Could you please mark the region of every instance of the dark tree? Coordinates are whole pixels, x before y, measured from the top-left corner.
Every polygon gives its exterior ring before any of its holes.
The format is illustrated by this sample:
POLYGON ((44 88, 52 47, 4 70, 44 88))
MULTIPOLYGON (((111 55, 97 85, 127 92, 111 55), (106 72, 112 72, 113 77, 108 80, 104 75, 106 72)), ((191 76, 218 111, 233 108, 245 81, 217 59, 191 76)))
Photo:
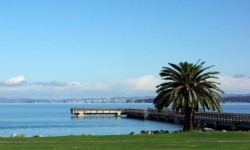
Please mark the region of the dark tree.
POLYGON ((220 112, 222 110, 219 102, 225 102, 221 95, 224 92, 218 87, 219 83, 215 82, 214 80, 219 78, 216 75, 220 73, 215 71, 207 72, 207 70, 214 66, 204 67, 205 62, 199 62, 199 60, 196 64, 185 62, 181 62, 177 65, 175 64, 169 63, 170 67, 165 67, 161 70, 160 75, 165 82, 157 86, 157 94, 158 94, 154 100, 154 104, 156 108, 160 111, 165 107, 173 106, 171 108, 177 112, 181 112, 185 115, 185 120, 184 124, 183 131, 192 131, 194 128, 194 119, 195 111, 198 111, 199 108, 201 108, 205 111, 206 109, 215 111, 216 110, 220 112))

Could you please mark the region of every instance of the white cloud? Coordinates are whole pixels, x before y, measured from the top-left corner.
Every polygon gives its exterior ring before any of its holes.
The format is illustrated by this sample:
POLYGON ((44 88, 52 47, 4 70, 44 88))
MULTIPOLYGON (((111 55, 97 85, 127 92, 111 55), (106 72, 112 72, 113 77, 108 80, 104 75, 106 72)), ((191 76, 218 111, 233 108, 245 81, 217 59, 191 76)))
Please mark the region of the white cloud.
POLYGON ((76 81, 71 81, 73 82, 69 82, 68 85, 76 86, 80 86, 82 84, 80 82, 76 81))
POLYGON ((7 80, 0 82, 0 92, 13 92, 17 91, 18 92, 23 91, 23 92, 42 91, 40 92, 49 91, 68 91, 75 90, 79 91, 94 90, 92 91, 99 90, 104 90, 107 88, 105 84, 103 83, 81 83, 76 81, 68 82, 59 82, 55 81, 49 82, 41 82, 29 83, 27 82, 25 77, 23 76, 19 76, 17 77, 13 77, 7 80))
POLYGON ((66 85, 65 89, 74 89, 84 91, 89 90, 93 91, 98 90, 106 90, 107 88, 107 86, 103 83, 82 83, 75 81, 67 83, 67 87, 66 85))
POLYGON ((33 84, 40 86, 38 85, 43 86, 47 86, 58 87, 62 87, 67 85, 67 84, 63 82, 59 82, 54 81, 50 82, 38 82, 33 84))
POLYGON ((100 97, 104 96, 108 97, 117 96, 136 96, 151 95, 155 93, 155 86, 159 83, 159 79, 158 79, 151 75, 147 75, 141 77, 130 79, 121 80, 119 81, 109 80, 105 82, 93 83, 82 83, 77 81, 67 82, 59 82, 55 81, 49 82, 38 82, 32 83, 26 82, 26 78, 22 76, 10 78, 11 79, 1 82, 0 83, 0 92, 2 96, 7 95, 22 97, 31 97, 48 98, 53 97, 54 99, 57 97, 63 98, 82 97, 82 96, 89 97, 100 97), (14 85, 22 85, 20 86, 12 86, 14 85))
MULTIPOLYGON (((78 81, 66 82, 59 82, 55 81, 49 82, 41 82, 31 83, 27 82, 25 77, 23 76, 14 77, 4 81, 0 82, 0 92, 1 96, 14 96, 23 97, 50 98, 59 99, 63 98, 82 97, 99 97, 106 96, 104 97, 121 96, 146 96, 155 95, 156 87, 158 85, 162 82, 159 77, 156 77, 152 75, 147 75, 139 77, 121 80, 117 81, 109 80, 105 82, 91 83, 82 83, 78 81)), ((229 76, 220 76, 217 82, 221 83, 220 87, 227 93, 250 93, 250 79, 246 76, 237 77, 229 76)))
POLYGON ((135 89, 136 90, 140 90, 138 91, 143 90, 141 91, 147 90, 145 91, 149 90, 150 92, 150 90, 154 91, 156 88, 156 87, 160 82, 161 81, 157 78, 156 78, 152 75, 147 75, 145 76, 140 77, 133 79, 129 79, 125 81, 125 84, 127 84, 127 88, 135 89))
POLYGON ((18 85, 22 84, 26 82, 26 80, 24 76, 20 76, 16 77, 13 77, 9 79, 4 82, 6 85, 18 85))
POLYGON ((220 76, 218 82, 222 84, 220 85, 221 89, 228 93, 250 93, 250 78, 249 78, 245 76, 238 77, 237 75, 237 77, 233 76, 234 77, 230 76, 220 76))

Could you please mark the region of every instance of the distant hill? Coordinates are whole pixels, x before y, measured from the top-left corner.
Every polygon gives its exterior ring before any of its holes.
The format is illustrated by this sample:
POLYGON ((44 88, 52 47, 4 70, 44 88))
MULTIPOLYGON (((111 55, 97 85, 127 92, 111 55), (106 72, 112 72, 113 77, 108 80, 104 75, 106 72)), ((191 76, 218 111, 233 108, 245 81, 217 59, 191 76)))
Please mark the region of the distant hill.
MULTIPOLYGON (((224 96, 225 103, 242 103, 242 102, 246 103, 250 103, 250 95, 226 95, 228 96, 224 96)), ((152 103, 154 98, 147 98, 149 99, 144 100, 146 99, 139 99, 134 102, 139 103, 152 103)))
MULTIPOLYGON (((153 101, 154 97, 150 96, 147 96, 143 97, 123 97, 105 98, 96 98, 78 99, 72 99, 56 100, 38 99, 20 98, 12 98, 0 97, 0 103, 153 103, 153 101)), ((250 103, 250 95, 226 95, 222 96, 224 97, 226 103, 238 103, 242 102, 246 103, 250 103)))
POLYGON ((250 103, 250 96, 248 95, 237 95, 239 96, 234 96, 224 97, 225 101, 225 102, 236 103, 242 102, 249 103, 250 103))
POLYGON ((10 98, 0 97, 0 103, 57 103, 62 101, 49 100, 41 99, 37 99, 21 98, 10 98))

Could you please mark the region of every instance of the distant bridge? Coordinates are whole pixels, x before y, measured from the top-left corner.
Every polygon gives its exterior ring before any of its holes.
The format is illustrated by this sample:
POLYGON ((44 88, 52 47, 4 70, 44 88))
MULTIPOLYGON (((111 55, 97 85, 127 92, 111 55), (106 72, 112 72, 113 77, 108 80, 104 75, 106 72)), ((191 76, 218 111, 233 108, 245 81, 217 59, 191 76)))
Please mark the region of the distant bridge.
MULTIPOLYGON (((77 117, 82 117, 86 115, 97 114, 113 114, 117 117, 121 115, 126 115, 127 117, 128 118, 143 119, 160 121, 178 123, 183 123, 184 121, 184 115, 180 113, 175 113, 174 111, 170 110, 164 110, 161 112, 156 111, 158 110, 152 109, 107 109, 87 108, 71 108, 71 114, 77 117)), ((223 113, 205 112, 207 113, 202 112, 199 112, 195 113, 195 122, 200 123, 205 123, 209 126, 210 126, 214 128, 226 128, 232 130, 236 130, 241 129, 246 130, 250 130, 250 114, 230 113, 223 113)))

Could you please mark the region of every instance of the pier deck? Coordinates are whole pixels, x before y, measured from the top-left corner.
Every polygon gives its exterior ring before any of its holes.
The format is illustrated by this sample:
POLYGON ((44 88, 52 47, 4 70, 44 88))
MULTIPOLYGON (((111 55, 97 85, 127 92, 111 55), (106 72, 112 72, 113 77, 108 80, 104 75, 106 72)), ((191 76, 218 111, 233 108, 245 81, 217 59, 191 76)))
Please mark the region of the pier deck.
POLYGON ((88 108, 72 108, 71 110, 71 114, 75 115, 75 116, 79 117, 92 114, 114 114, 116 116, 120 116, 121 114, 124 110, 125 109, 104 109, 88 108))
MULTIPOLYGON (((184 115, 180 113, 175 113, 174 111, 170 110, 164 110, 161 112, 159 112, 154 109, 100 109, 92 108, 94 109, 88 108, 72 108, 71 110, 71 114, 76 116, 78 117, 87 115, 92 114, 113 114, 116 116, 125 115, 128 117, 126 118, 145 119, 152 120, 169 122, 178 123, 183 123, 184 119, 184 115)), ((202 112, 198 112, 196 113, 195 114, 195 122, 200 123, 204 123, 215 128, 228 128, 232 130, 244 129, 245 130, 250 130, 250 114, 230 113, 223 113, 205 112, 207 113, 202 112)))

